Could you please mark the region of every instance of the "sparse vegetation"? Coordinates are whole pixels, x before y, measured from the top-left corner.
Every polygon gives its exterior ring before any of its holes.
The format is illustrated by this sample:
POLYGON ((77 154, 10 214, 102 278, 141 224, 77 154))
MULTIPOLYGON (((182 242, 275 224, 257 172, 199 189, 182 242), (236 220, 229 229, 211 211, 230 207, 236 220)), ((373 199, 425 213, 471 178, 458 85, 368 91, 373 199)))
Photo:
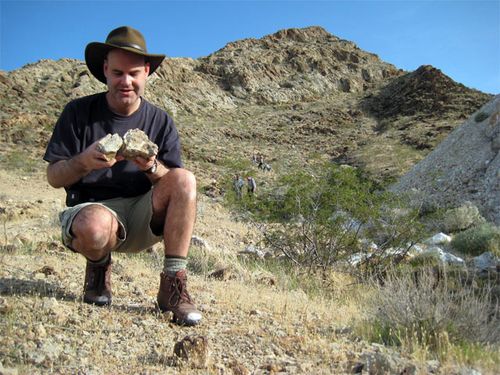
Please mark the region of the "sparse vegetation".
POLYGON ((485 120, 489 117, 489 114, 484 112, 479 112, 475 115, 474 119, 477 123, 481 122, 485 120))
POLYGON ((496 345, 500 340, 500 318, 498 314, 496 302, 493 300, 490 288, 477 289, 468 284, 457 285, 454 277, 443 269, 439 270, 434 267, 424 266, 413 272, 392 272, 387 274, 382 283, 378 280, 371 283, 372 290, 367 294, 363 304, 366 310, 366 318, 358 327, 361 335, 385 344, 401 346, 412 352, 425 348, 442 360, 447 358, 449 352, 460 347, 469 348, 479 343, 496 345))
POLYGON ((500 228, 490 223, 484 223, 484 224, 470 228, 462 232, 455 235, 451 243, 452 247, 463 254, 466 254, 476 256, 488 251, 493 253, 498 257, 500 257, 500 228))
POLYGON ((146 98, 174 113, 183 144, 186 167, 194 171, 199 181, 198 221, 194 232, 211 243, 211 249, 192 246, 189 261, 190 292, 205 314, 202 326, 192 329, 171 325, 168 315, 160 315, 154 307, 162 260, 161 248, 135 255, 113 254, 113 306, 101 309, 80 302, 85 260, 60 246, 56 214, 64 201, 63 193, 50 188, 42 176, 46 164, 40 159, 57 117, 67 100, 103 90, 102 85, 88 75, 84 62, 75 60, 43 61, 12 72, 3 72, 0 82, 0 172, 2 191, 0 246, 0 365, 19 373, 172 373, 188 374, 255 373, 325 374, 351 373, 360 360, 369 373, 366 352, 382 353, 397 367, 378 372, 400 373, 401 354, 411 360, 419 373, 428 373, 427 359, 438 358, 443 365, 435 373, 459 373, 462 363, 486 372, 499 373, 498 344, 483 334, 494 331, 494 314, 484 320, 489 291, 467 285, 463 291, 455 289, 461 279, 448 273, 448 287, 424 289, 411 278, 415 270, 440 264, 426 259, 396 274, 387 273, 421 231, 415 215, 391 195, 382 193, 384 186, 407 171, 470 114, 492 97, 456 84, 439 71, 428 67, 406 74, 343 41, 339 44, 323 30, 313 28, 232 43, 204 59, 166 59, 148 85, 146 98), (212 355, 207 369, 193 369, 172 359, 172 348, 178 339, 192 333, 208 336, 212 355), (258 185, 257 196, 236 200, 230 180, 235 173, 255 175, 258 185), (261 153, 272 166, 272 172, 262 172, 251 161, 252 152, 261 153), (337 73, 342 71, 349 93, 335 91, 337 73), (238 253, 250 245, 268 253, 267 257, 238 253), (364 67, 374 72, 368 85, 357 72, 364 67), (340 168, 330 165, 331 159, 361 168, 340 168), (341 65, 350 57, 354 73, 349 75, 341 65), (230 212, 219 204, 225 199, 240 212, 230 212), (216 278, 212 272, 228 268, 228 273, 216 278), (274 91, 275 82, 294 82, 274 91), (384 256, 397 248, 397 258, 384 256), (353 321, 362 322, 353 333, 353 321), (378 282, 368 282, 375 272, 378 282), (349 263, 360 259, 357 268, 349 263), (387 346, 371 344, 371 339, 387 346))

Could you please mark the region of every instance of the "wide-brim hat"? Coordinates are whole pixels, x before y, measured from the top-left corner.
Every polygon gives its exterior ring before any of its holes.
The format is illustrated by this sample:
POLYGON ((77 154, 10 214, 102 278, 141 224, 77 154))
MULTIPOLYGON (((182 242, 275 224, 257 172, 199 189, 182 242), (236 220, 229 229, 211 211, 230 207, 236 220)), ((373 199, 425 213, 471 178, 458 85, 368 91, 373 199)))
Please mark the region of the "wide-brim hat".
POLYGON ((86 64, 91 73, 100 81, 106 84, 106 78, 104 74, 103 65, 105 59, 109 51, 116 48, 137 54, 145 57, 150 66, 149 75, 153 74, 155 70, 159 67, 166 55, 150 54, 147 51, 145 39, 139 31, 127 26, 122 26, 111 31, 106 39, 105 43, 97 42, 90 43, 86 46, 85 53, 85 58, 86 64))

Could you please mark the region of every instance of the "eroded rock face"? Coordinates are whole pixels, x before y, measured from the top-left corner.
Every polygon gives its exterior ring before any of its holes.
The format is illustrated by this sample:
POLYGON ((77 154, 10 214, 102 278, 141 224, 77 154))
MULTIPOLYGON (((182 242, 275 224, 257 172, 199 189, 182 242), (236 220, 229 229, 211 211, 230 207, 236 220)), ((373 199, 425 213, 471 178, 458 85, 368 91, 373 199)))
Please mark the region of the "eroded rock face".
POLYGON ((112 135, 108 133, 104 138, 100 140, 97 146, 97 150, 101 152, 105 155, 108 160, 114 159, 117 153, 123 145, 123 139, 116 133, 112 135))
POLYGON ((119 153, 127 159, 133 159, 139 156, 147 159, 157 154, 158 152, 158 146, 149 140, 148 136, 140 129, 132 129, 127 131, 123 137, 123 145, 119 153))
POLYGON ((496 97, 471 116, 467 121, 457 128, 434 150, 396 183, 392 188, 395 192, 406 192, 413 191, 438 207, 453 208, 460 207, 467 203, 477 207, 479 214, 471 208, 463 208, 456 211, 462 216, 471 220, 465 224, 470 225, 481 217, 500 225, 500 152, 496 147, 496 138, 500 132, 500 94, 496 97))

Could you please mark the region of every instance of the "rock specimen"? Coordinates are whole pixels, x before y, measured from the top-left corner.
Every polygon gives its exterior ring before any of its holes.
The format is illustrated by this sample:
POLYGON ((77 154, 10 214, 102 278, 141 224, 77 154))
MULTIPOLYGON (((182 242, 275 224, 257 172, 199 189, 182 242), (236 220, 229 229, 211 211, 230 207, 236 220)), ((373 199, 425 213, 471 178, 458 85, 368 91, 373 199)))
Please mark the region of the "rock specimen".
POLYGON ((99 141, 97 146, 97 150, 104 154, 108 160, 114 159, 117 153, 123 145, 123 141, 119 134, 115 134, 111 135, 112 134, 107 134, 104 138, 99 141))
POLYGON ((208 342, 207 337, 203 336, 196 335, 194 336, 187 336, 183 339, 175 344, 174 349, 174 353, 176 357, 189 363, 192 368, 206 368, 208 364, 209 353, 208 342))
POLYGON ((140 129, 132 129, 127 131, 123 137, 123 145, 119 153, 127 159, 133 159, 139 156, 147 159, 157 154, 158 152, 158 146, 149 140, 148 136, 140 129))
POLYGON ((121 155, 126 159, 130 160, 139 156, 147 159, 157 154, 158 150, 158 146, 149 140, 148 136, 140 129, 131 129, 124 134, 123 139, 117 134, 109 134, 99 141, 96 149, 106 155, 107 160, 110 160, 116 157, 116 155, 121 155))

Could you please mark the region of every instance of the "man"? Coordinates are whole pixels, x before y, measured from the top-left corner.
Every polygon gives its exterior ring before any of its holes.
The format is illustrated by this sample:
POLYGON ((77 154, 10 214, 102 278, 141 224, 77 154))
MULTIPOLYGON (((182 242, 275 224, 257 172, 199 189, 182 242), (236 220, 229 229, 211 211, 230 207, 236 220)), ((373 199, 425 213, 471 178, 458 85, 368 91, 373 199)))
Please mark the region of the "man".
POLYGON ((253 196, 256 190, 256 182, 254 178, 250 176, 247 176, 247 191, 248 195, 253 196))
POLYGON ((244 184, 243 178, 240 175, 236 174, 233 181, 234 187, 237 197, 237 199, 241 199, 242 197, 242 191, 244 184))
POLYGON ((47 176, 49 184, 56 188, 64 187, 67 193, 67 208, 60 214, 63 242, 70 249, 83 255, 87 260, 84 288, 84 302, 100 305, 110 305, 112 298, 110 278, 111 277, 111 252, 137 252, 150 247, 163 239, 165 247, 164 269, 161 275, 157 301, 161 311, 171 311, 178 324, 194 325, 200 322, 201 314, 196 308, 187 291, 186 262, 196 214, 196 180, 192 173, 182 168, 179 137, 175 125, 167 113, 152 105, 143 98, 147 77, 159 67, 165 56, 147 53, 145 40, 139 31, 127 26, 112 30, 104 43, 95 42, 87 45, 85 55, 87 67, 96 78, 107 85, 108 91, 71 101, 65 108, 57 122, 44 157, 48 161, 47 176), (141 128, 158 147, 157 155, 146 159, 139 157, 127 161, 119 155, 110 160, 97 149, 97 142, 108 134, 124 135, 127 130, 141 128))

